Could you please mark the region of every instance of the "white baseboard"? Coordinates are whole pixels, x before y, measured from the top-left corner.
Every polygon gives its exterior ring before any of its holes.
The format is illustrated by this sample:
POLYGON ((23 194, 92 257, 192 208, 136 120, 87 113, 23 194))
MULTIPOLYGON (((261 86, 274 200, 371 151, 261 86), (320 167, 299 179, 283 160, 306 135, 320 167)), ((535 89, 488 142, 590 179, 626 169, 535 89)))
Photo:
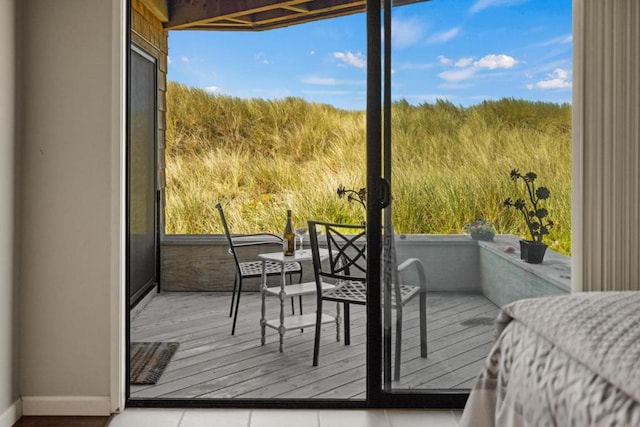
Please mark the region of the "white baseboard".
POLYGON ((18 399, 6 410, 0 415, 0 427, 12 427, 18 420, 22 415, 22 404, 20 399, 18 399))
POLYGON ((89 397, 83 396, 22 396, 22 415, 29 416, 110 416, 110 398, 106 396, 89 397))

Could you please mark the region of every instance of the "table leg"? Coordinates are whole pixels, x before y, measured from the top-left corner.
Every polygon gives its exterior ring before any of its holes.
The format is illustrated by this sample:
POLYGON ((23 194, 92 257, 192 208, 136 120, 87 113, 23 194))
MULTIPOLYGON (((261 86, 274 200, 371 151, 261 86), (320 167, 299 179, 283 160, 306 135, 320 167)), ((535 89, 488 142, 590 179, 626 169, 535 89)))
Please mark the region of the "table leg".
POLYGON ((261 317, 260 321, 261 333, 261 345, 265 345, 266 321, 266 307, 265 302, 267 286, 266 261, 263 259, 262 264, 261 293, 261 317))

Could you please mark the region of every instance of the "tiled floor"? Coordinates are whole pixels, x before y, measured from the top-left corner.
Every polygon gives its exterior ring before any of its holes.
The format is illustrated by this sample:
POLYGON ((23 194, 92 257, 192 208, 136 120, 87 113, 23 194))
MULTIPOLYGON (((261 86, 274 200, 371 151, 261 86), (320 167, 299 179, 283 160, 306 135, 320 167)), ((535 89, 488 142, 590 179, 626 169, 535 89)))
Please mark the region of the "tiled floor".
POLYGON ((137 409, 131 408, 113 417, 107 427, 282 427, 427 427, 458 427, 461 411, 455 410, 413 410, 409 409, 387 410, 295 410, 267 409, 249 410, 227 409, 137 409))

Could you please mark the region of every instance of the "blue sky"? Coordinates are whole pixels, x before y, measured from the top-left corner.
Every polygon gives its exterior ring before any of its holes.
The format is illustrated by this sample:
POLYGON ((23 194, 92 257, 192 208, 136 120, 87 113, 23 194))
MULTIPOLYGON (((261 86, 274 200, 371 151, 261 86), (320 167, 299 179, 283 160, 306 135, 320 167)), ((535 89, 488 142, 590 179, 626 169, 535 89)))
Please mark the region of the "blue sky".
MULTIPOLYGON (((405 99, 411 104, 432 103, 439 99, 447 100, 457 105, 469 106, 486 100, 507 97, 560 103, 571 102, 572 70, 572 33, 571 0, 434 0, 427 2, 392 8, 392 95, 394 100, 405 99)), ((359 14, 262 32, 175 31, 169 32, 169 54, 168 79, 213 93, 245 98, 276 99, 293 96, 352 110, 364 110, 366 106, 366 15, 359 14)))

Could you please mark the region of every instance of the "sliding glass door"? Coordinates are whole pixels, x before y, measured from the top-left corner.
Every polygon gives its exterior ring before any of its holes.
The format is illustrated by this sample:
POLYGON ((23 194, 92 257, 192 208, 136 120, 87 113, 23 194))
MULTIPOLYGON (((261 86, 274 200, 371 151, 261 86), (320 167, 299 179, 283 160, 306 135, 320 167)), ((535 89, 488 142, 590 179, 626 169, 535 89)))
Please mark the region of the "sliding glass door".
POLYGON ((468 390, 447 386, 431 386, 428 382, 429 375, 446 377, 448 360, 439 358, 438 352, 434 353, 429 344, 428 307, 427 278, 423 247, 414 237, 394 231, 394 210, 398 201, 411 202, 395 196, 397 185, 394 175, 395 168, 404 169, 396 163, 398 158, 393 140, 392 63, 392 16, 394 9, 391 0, 382 2, 370 1, 368 12, 368 54, 367 157, 367 169, 369 194, 368 227, 369 257, 368 344, 368 402, 369 406, 463 407, 468 390))

